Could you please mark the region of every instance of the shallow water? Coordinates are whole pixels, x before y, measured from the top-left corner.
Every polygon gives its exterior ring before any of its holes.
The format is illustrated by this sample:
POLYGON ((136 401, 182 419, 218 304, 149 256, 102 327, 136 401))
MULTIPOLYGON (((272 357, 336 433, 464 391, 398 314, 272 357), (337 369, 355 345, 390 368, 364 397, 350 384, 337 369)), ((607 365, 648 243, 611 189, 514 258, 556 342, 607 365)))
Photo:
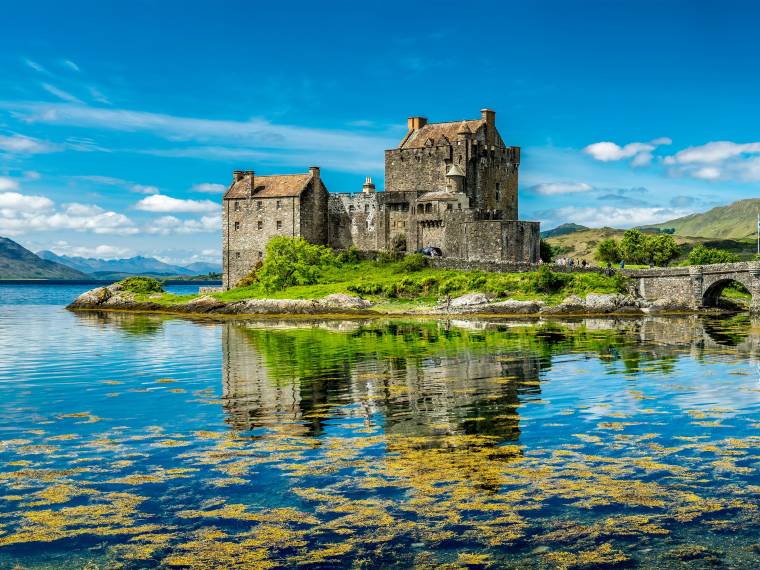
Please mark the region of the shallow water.
POLYGON ((320 567, 481 567, 554 568, 626 566, 656 568, 756 568, 760 563, 760 477, 760 326, 741 316, 730 319, 673 318, 589 319, 567 322, 383 321, 197 321, 117 313, 68 313, 62 307, 80 291, 0 286, 0 568, 165 567, 219 568, 320 567))

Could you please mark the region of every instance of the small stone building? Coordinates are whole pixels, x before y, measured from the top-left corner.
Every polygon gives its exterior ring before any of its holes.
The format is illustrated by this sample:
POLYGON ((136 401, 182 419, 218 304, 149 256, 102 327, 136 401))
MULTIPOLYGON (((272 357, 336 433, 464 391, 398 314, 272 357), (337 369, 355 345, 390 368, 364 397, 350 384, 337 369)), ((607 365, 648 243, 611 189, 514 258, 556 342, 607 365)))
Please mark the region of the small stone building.
POLYGON ((445 257, 470 261, 537 263, 539 258, 539 223, 518 221, 518 175, 520 148, 506 146, 496 127, 494 110, 483 109, 480 119, 429 124, 424 117, 409 117, 407 134, 396 148, 385 151, 385 191, 378 192, 368 176, 360 193, 328 193, 315 166, 307 174, 268 176, 255 176, 252 171, 235 171, 232 184, 223 197, 224 287, 233 287, 262 258, 267 241, 274 235, 301 236, 314 243, 325 244, 337 249, 346 249, 352 246, 362 251, 380 251, 404 241, 408 252, 427 246, 439 247, 445 257))

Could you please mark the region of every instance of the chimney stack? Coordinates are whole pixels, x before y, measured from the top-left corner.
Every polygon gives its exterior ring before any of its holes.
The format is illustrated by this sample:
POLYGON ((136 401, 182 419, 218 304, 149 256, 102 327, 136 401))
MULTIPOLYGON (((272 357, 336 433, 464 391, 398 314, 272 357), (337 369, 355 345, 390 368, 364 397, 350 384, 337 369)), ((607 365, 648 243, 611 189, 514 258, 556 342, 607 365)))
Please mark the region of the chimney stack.
POLYGON ((320 167, 316 166, 312 166, 308 168, 311 174, 312 178, 315 184, 313 185, 314 191, 318 191, 319 187, 320 179, 320 167))
POLYGON ((491 127, 495 127, 495 111, 486 108, 481 110, 481 116, 482 122, 491 127))
POLYGON ((423 127, 427 124, 427 118, 419 116, 415 117, 408 117, 408 130, 413 131, 423 127))
POLYGON ((244 171, 244 176, 246 177, 250 177, 250 191, 251 197, 253 196, 255 188, 254 178, 254 171, 244 171))
POLYGON ((236 170, 234 171, 233 172, 233 183, 235 183, 239 181, 243 178, 244 174, 244 172, 240 170, 236 170))
POLYGON ((362 187, 362 192, 365 193, 372 193, 376 191, 376 189, 375 185, 372 181, 371 177, 367 176, 365 180, 365 182, 362 187))

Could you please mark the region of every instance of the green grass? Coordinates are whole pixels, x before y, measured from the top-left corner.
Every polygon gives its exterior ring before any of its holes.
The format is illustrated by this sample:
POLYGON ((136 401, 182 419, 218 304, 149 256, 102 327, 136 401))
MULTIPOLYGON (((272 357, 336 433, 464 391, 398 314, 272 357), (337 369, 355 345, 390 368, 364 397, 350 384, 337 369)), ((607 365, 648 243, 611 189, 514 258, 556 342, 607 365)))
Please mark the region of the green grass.
MULTIPOLYGON (((537 282, 539 273, 497 273, 440 269, 428 267, 410 271, 404 262, 391 262, 362 261, 330 266, 322 270, 317 284, 286 287, 277 291, 268 291, 258 283, 253 285, 210 295, 224 302, 263 298, 282 299, 314 299, 337 293, 357 295, 375 302, 378 310, 397 311, 433 306, 448 295, 452 298, 470 292, 483 292, 502 299, 529 300, 542 300, 553 306, 572 293, 583 297, 589 293, 614 293, 623 291, 626 285, 622 279, 594 273, 549 274, 550 289, 542 288, 537 282)), ((163 305, 186 303, 199 295, 175 295, 166 293, 160 298, 149 299, 147 295, 139 295, 137 300, 148 300, 163 305)))

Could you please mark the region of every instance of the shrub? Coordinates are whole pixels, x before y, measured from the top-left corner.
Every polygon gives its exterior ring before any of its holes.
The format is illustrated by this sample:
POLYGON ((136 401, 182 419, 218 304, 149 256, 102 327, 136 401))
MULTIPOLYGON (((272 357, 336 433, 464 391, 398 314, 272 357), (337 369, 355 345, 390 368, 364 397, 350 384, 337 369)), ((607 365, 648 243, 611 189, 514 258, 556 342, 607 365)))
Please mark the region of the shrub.
POLYGON ((236 284, 235 287, 248 287, 254 284, 259 282, 259 278, 258 274, 264 264, 259 260, 251 271, 236 284))
POLYGON ((307 285, 317 283, 322 268, 335 263, 335 256, 331 250, 324 246, 309 243, 301 237, 293 238, 282 236, 276 236, 269 241, 266 248, 266 255, 262 267, 257 273, 260 282, 266 290, 272 291, 296 285, 307 285))
POLYGON ((468 278, 464 275, 457 275, 448 278, 442 281, 439 286, 439 293, 443 295, 447 295, 460 292, 466 290, 468 287, 468 278))
POLYGON ((558 291, 573 278, 568 274, 553 272, 546 266, 541 266, 538 271, 532 275, 532 286, 535 291, 542 293, 553 293, 558 291))
POLYGON ((688 256, 688 261, 689 265, 702 265, 724 263, 731 263, 736 262, 740 259, 737 255, 727 251, 713 248, 708 248, 701 244, 699 244, 691 250, 688 256))
POLYGON ((420 286, 424 294, 430 294, 433 289, 437 287, 439 281, 434 277, 425 277, 419 282, 419 286, 420 286))
POLYGON ((540 255, 540 259, 545 263, 550 263, 556 254, 553 246, 543 239, 540 239, 539 245, 540 255))
POLYGON ((163 293, 164 291, 161 281, 153 278, 141 276, 134 276, 123 279, 116 284, 121 286, 122 290, 138 294, 163 293))
POLYGON ((402 272, 409 273, 419 271, 428 265, 428 260, 425 256, 419 253, 416 253, 407 255, 401 260, 400 269, 402 272))
POLYGON ((595 253, 595 258, 599 261, 605 263, 618 263, 621 259, 618 243, 614 238, 606 238, 600 242, 595 253))
POLYGON ((336 257, 336 262, 341 265, 346 264, 355 264, 359 262, 360 258, 359 253, 355 246, 352 245, 346 250, 339 253, 336 257))
POLYGON ((642 257, 647 261, 659 266, 667 266, 669 262, 678 257, 680 250, 671 234, 661 234, 645 236, 642 245, 642 257))

